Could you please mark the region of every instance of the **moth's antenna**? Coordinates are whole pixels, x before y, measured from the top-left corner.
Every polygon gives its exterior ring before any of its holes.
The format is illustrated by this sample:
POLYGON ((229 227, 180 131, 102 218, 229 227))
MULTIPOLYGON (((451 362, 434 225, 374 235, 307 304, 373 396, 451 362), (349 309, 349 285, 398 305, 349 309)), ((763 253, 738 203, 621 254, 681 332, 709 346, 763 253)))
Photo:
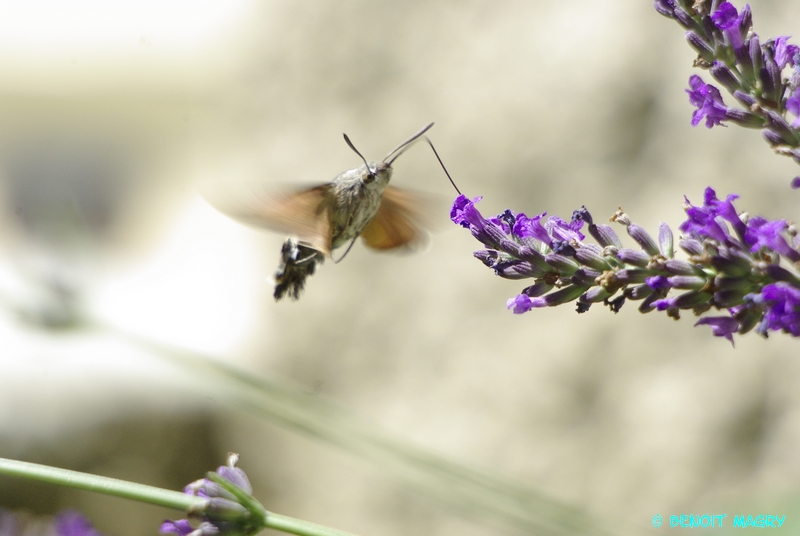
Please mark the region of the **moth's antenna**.
POLYGON ((461 192, 455 184, 452 178, 444 165, 435 148, 429 138, 425 135, 425 140, 428 142, 445 173, 453 186, 459 195, 463 195, 461 192))
POLYGON ((333 262, 337 264, 342 261, 349 252, 353 246, 355 242, 358 237, 358 235, 356 235, 351 241, 344 253, 339 259, 333 262))
POLYGON ((418 139, 435 124, 432 122, 426 126, 405 141, 403 142, 390 152, 382 161, 389 166, 415 141, 418 139))
POLYGON ((349 147, 360 157, 361 157, 365 164, 367 169, 367 171, 370 175, 374 175, 368 163, 361 153, 357 150, 345 132, 343 135, 344 139, 349 147))

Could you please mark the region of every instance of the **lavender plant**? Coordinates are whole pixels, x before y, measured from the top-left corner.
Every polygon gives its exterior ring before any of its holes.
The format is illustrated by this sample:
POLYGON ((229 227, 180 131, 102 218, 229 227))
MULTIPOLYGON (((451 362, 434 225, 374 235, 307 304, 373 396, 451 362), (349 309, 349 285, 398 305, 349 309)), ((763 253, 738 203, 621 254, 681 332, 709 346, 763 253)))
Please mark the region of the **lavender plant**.
MULTIPOLYGON (((182 493, 127 481, 26 462, 0 458, 0 475, 13 476, 102 493, 186 511, 187 517, 196 520, 194 524, 187 519, 165 521, 160 528, 161 534, 175 534, 179 536, 244 536, 258 533, 267 528, 303 536, 355 536, 350 533, 267 511, 251 494, 252 489, 245 473, 237 467, 238 455, 231 453, 225 466, 219 467, 216 472, 208 472, 206 477, 188 485, 182 493)), ((46 533, 61 536, 101 536, 86 519, 77 513, 67 512, 56 517, 51 530, 46 533)), ((40 533, 27 529, 18 517, 0 508, 0 536, 12 536, 40 533)))
MULTIPOLYGON (((611 219, 623 225, 640 249, 627 249, 609 225, 596 225, 586 207, 576 210, 569 222, 545 213, 532 218, 507 210, 493 218, 484 218, 475 206, 481 197, 470 199, 460 194, 452 206, 451 221, 467 228, 486 248, 473 254, 499 276, 509 279, 533 279, 533 283, 506 304, 515 314, 576 301, 579 314, 600 301, 616 313, 627 300, 641 301, 639 312, 658 310, 677 320, 682 309, 701 317, 695 325, 709 325, 714 335, 733 341, 733 334, 754 331, 766 337, 773 330, 800 337, 800 243, 795 226, 782 219, 772 220, 737 212, 732 203, 738 196, 731 194, 721 201, 710 187, 705 190, 703 206, 694 206, 687 198, 684 206, 688 219, 680 225, 679 248, 686 253, 687 259, 674 258, 674 234, 666 222, 660 225, 657 241, 619 209, 611 219), (585 224, 596 243, 587 243, 581 231, 585 224), (711 309, 728 313, 718 316, 706 315, 711 309)), ((708 128, 729 122, 750 128, 761 128, 765 139, 778 154, 788 155, 800 164, 800 47, 790 44, 786 35, 762 43, 752 29, 752 15, 749 5, 740 12, 730 3, 717 0, 655 0, 656 11, 687 28, 686 39, 699 54, 694 66, 706 69, 744 108, 727 107, 718 88, 693 75, 689 78, 689 101, 696 107, 691 122, 695 127, 704 119, 708 128), (791 67, 792 75, 783 79, 784 68, 791 67), (790 124, 787 113, 795 117, 790 124)), ((791 186, 800 189, 800 177, 794 178, 791 186)))
POLYGON ((657 309, 678 320, 682 309, 703 317, 694 325, 709 325, 715 334, 733 342, 733 334, 755 330, 766 337, 770 331, 780 331, 800 337, 800 276, 788 264, 796 266, 800 263, 800 242, 795 228, 783 220, 768 220, 737 213, 733 205, 736 194, 720 200, 711 188, 706 188, 703 206, 694 206, 686 199, 685 209, 688 219, 678 227, 684 233, 677 244, 687 255, 686 259, 675 259, 673 232, 665 222, 660 225, 657 241, 619 209, 611 219, 625 226, 638 249, 626 248, 611 226, 595 223, 586 206, 576 210, 569 221, 543 213, 532 218, 507 210, 493 218, 486 219, 475 206, 480 197, 471 200, 462 194, 453 202, 451 220, 467 229, 487 248, 475 251, 474 256, 501 277, 508 279, 533 279, 533 283, 506 304, 517 315, 537 308, 561 305, 577 300, 577 312, 584 313, 595 303, 603 303, 616 313, 627 300, 641 301, 639 312, 646 313, 657 309), (727 316, 701 316, 713 309, 727 311, 727 316), (587 242, 582 230, 585 224, 595 243, 587 242))
MULTIPOLYGON (((718 88, 704 82, 699 75, 691 75, 687 92, 696 110, 691 118, 695 127, 704 119, 708 128, 728 122, 749 128, 760 128, 765 139, 777 154, 789 156, 800 165, 800 47, 789 43, 789 36, 780 36, 762 43, 752 27, 752 12, 748 4, 740 12, 730 3, 717 0, 656 0, 653 5, 660 14, 676 21, 685 29, 687 42, 699 54, 693 66, 708 70, 712 78, 729 92, 742 107, 727 107, 718 88), (784 70, 791 70, 791 75, 784 77, 784 70)), ((795 177, 791 182, 793 188, 800 188, 800 177, 795 177)))

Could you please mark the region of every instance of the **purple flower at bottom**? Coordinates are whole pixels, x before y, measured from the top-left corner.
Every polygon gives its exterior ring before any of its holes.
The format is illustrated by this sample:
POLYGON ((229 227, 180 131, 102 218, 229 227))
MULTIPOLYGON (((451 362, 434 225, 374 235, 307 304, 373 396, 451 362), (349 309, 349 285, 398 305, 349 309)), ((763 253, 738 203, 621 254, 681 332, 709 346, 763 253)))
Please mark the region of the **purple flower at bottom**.
POLYGON ((83 515, 75 511, 68 510, 61 513, 56 516, 53 523, 54 531, 57 536, 102 536, 83 515))
POLYGON ((711 327, 713 335, 720 337, 724 337, 734 345, 733 334, 737 332, 739 328, 739 323, 733 317, 704 317, 697 321, 694 325, 708 325, 711 327))
POLYGON ((778 282, 765 285, 759 297, 765 305, 765 313, 761 329, 764 333, 768 330, 781 331, 792 334, 794 336, 800 336, 800 289, 784 282, 778 282))
POLYGON ((692 75, 689 80, 690 89, 685 90, 689 95, 690 103, 698 109, 693 113, 691 124, 696 127, 705 116, 706 122, 706 127, 711 128, 716 125, 721 125, 723 120, 727 119, 728 108, 724 103, 721 95, 718 89, 712 85, 704 83, 698 75, 692 75))

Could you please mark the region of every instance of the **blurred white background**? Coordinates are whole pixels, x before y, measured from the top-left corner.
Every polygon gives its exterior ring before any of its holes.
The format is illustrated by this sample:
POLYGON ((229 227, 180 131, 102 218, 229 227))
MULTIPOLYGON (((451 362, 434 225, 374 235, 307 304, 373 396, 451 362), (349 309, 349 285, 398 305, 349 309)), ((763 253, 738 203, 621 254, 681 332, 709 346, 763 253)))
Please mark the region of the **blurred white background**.
MULTIPOLYGON (((409 485, 395 470, 283 425, 256 418, 211 387, 208 377, 120 334, 200 353, 298 387, 311 399, 334 402, 383 434, 457 463, 487 471, 595 516, 604 526, 642 533, 654 514, 783 513, 796 528, 800 471, 800 364, 796 341, 747 335, 732 346, 686 316, 677 323, 656 312, 643 317, 630 302, 617 316, 598 306, 580 317, 571 306, 513 316, 504 303, 526 285, 499 279, 471 256, 479 244, 461 228, 446 227, 422 256, 379 255, 357 244, 342 263, 323 265, 299 302, 273 303, 270 281, 284 237, 245 228, 214 211, 195 191, 202 181, 262 181, 268 185, 323 182, 360 163, 340 137, 346 131, 366 158, 377 159, 429 121, 437 122, 429 134, 463 192, 485 197, 479 206, 486 215, 507 209, 564 216, 584 204, 602 221, 621 205, 634 221, 655 232, 661 220, 678 230, 684 193, 697 204, 706 185, 741 196, 736 207, 771 218, 796 219, 798 193, 787 188, 798 166, 772 154, 756 130, 690 128, 691 109, 685 92, 693 58, 680 27, 641 1, 454 2, 280 1, 276 2, 0 2, 0 382, 0 455, 178 488, 223 462, 226 451, 239 451, 258 498, 271 510, 366 535, 522 534, 530 530, 498 517, 458 507, 423 485, 409 485), (86 318, 108 327, 88 329, 86 318)), ((107 534, 154 534, 159 520, 177 513, 0 477, 0 505, 47 513, 65 507, 80 507, 107 534)), ((420 143, 395 163, 394 185, 454 195, 428 147, 420 143)), ((763 38, 798 33, 800 2, 751 0, 756 30, 763 38)))

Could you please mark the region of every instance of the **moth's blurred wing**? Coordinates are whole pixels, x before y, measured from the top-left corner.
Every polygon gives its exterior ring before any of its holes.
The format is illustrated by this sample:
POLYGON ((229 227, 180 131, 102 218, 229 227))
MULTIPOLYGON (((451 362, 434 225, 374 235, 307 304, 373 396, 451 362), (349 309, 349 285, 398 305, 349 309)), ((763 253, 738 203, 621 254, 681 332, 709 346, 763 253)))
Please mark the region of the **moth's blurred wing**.
POLYGON ((428 233, 426 229, 429 219, 429 200, 421 194, 388 186, 384 191, 381 203, 378 210, 373 218, 361 234, 361 236, 368 247, 379 250, 387 250, 399 248, 410 250, 419 249, 427 243, 428 233))
POLYGON ((252 226, 262 228, 297 237, 301 243, 329 255, 331 250, 330 184, 326 184, 303 190, 273 194, 251 188, 246 190, 215 192, 204 191, 203 196, 216 209, 239 222, 252 226))

